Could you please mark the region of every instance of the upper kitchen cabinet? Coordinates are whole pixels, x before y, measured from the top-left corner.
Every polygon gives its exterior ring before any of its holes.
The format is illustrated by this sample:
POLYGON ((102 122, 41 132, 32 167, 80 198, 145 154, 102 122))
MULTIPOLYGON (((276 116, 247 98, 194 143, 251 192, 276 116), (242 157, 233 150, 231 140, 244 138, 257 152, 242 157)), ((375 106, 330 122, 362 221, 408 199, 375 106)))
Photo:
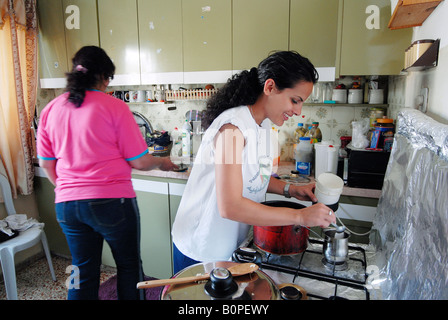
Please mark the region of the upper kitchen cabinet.
POLYGON ((141 78, 142 84, 152 84, 183 83, 183 64, 182 41, 182 0, 138 0, 138 11, 140 50, 141 78))
POLYGON ((63 6, 66 20, 65 25, 66 47, 68 63, 68 69, 72 69, 72 59, 75 54, 81 47, 90 45, 99 46, 98 24, 97 17, 97 6, 96 1, 86 0, 63 0, 63 6))
POLYGON ((291 0, 290 15, 290 50, 294 50, 308 58, 313 63, 315 67, 335 67, 336 56, 337 38, 338 16, 339 0, 291 0))
MULTIPOLYGON (((278 50, 288 50, 289 34, 289 0, 279 0, 275 1, 269 0, 233 0, 233 70, 242 70, 249 69, 258 65, 260 61, 267 57, 270 52, 278 50)), ((312 32, 312 26, 310 26, 310 32, 312 32)))
POLYGON ((337 68, 336 73, 340 75, 388 75, 399 74, 403 67, 404 56, 404 52, 411 41, 412 33, 412 29, 390 30, 388 27, 388 23, 391 17, 391 7, 390 0, 341 0, 339 12, 340 16, 338 32, 338 37, 337 68))
POLYGON ((110 84, 111 86, 124 85, 140 85, 140 66, 138 26, 137 7, 137 0, 98 0, 98 19, 99 25, 100 45, 107 53, 114 63, 116 68, 114 78, 110 84))
POLYGON ((63 11, 63 6, 61 0, 38 0, 37 7, 39 23, 39 62, 40 84, 42 88, 61 88, 65 87, 65 74, 68 70, 67 59, 64 21, 63 11))
POLYGON ((232 76, 232 9, 231 11, 232 2, 228 0, 182 0, 183 46, 184 76, 184 83, 209 83, 226 82, 228 78, 232 76))
POLYGON ((314 65, 317 69, 320 81, 334 81, 335 77, 338 20, 339 0, 291 0, 290 11, 290 20, 289 49, 296 51, 308 58, 314 65))
POLYGON ((96 2, 89 0, 41 0, 37 1, 38 9, 40 34, 39 32, 39 59, 40 83, 42 88, 64 88, 66 85, 65 73, 69 71, 72 67, 72 59, 75 53, 82 47, 88 45, 99 45, 96 2))

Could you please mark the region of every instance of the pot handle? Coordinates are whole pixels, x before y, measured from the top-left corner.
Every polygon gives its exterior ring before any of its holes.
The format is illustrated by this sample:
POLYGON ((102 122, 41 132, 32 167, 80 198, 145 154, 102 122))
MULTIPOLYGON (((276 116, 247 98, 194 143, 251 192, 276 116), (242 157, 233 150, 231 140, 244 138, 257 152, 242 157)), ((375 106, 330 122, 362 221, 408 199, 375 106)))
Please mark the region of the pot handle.
POLYGON ((244 247, 240 247, 235 250, 232 255, 232 260, 236 262, 242 263, 246 263, 249 262, 254 263, 258 265, 261 264, 262 260, 261 254, 255 250, 251 248, 244 247))

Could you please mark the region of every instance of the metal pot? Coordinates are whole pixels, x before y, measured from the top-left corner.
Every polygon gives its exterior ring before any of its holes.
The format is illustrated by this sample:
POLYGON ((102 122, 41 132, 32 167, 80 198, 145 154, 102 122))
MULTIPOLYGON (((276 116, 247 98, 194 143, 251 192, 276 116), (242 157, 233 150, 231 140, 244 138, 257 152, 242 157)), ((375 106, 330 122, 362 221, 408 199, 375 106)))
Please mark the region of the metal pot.
POLYGON ((336 232, 336 230, 327 230, 323 232, 325 235, 323 246, 323 252, 325 260, 330 263, 337 264, 342 264, 346 262, 348 255, 348 239, 350 234, 346 232, 336 232))
MULTIPOLYGON (((309 230, 305 227, 290 225, 292 226, 281 226, 277 227, 267 226, 253 226, 253 234, 254 244, 260 249, 269 253, 280 255, 291 255, 300 253, 307 249, 309 234, 309 230)), ((262 203, 262 204, 274 207, 284 207, 296 209, 301 209, 306 207, 295 202, 285 201, 268 201, 262 203)))
POLYGON ((185 277, 194 276, 201 274, 210 273, 210 280, 197 283, 178 285, 169 285, 164 287, 160 295, 161 300, 278 300, 280 296, 279 291, 273 280, 266 274, 259 270, 247 275, 233 278, 227 270, 227 268, 239 263, 227 261, 219 262, 200 263, 186 268, 177 273, 174 277, 185 277))

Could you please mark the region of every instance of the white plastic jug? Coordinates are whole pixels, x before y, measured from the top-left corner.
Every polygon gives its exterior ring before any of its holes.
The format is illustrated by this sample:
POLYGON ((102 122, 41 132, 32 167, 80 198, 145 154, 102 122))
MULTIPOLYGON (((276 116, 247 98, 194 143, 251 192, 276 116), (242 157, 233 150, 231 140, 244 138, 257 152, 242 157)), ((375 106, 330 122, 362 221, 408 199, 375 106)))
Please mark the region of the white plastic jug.
POLYGON ((315 177, 319 177, 320 174, 328 172, 336 174, 337 172, 338 156, 338 152, 341 145, 336 145, 331 141, 322 141, 314 144, 315 150, 315 177))

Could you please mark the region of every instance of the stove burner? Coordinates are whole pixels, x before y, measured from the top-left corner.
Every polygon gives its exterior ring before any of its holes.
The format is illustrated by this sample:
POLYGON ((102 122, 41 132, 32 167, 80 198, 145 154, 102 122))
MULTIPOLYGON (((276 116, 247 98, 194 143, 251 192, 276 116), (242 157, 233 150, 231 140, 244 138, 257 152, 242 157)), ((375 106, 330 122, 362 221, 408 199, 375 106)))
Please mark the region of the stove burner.
POLYGON ((307 295, 305 290, 301 287, 297 285, 293 284, 284 284, 279 286, 280 295, 283 300, 307 300, 307 295))
POLYGON ((338 271, 342 271, 347 270, 348 266, 347 262, 346 261, 340 262, 334 262, 330 261, 324 257, 323 259, 322 257, 322 262, 325 267, 330 270, 338 271))
MULTIPOLYGON (((294 287, 296 279, 304 278, 317 281, 328 284, 329 288, 334 285, 334 294, 318 294, 310 292, 305 292, 306 299, 337 299, 346 298, 351 299, 354 295, 358 297, 364 295, 366 300, 370 300, 370 295, 365 285, 367 280, 367 262, 365 250, 359 246, 348 245, 350 252, 350 256, 344 261, 335 263, 330 261, 325 261, 325 256, 322 255, 323 240, 309 238, 309 246, 304 252, 294 256, 279 256, 265 253, 257 248, 250 237, 246 243, 235 251, 232 257, 233 261, 242 263, 247 262, 257 263, 261 270, 270 270, 285 274, 293 274, 292 283, 294 287), (347 289, 356 292, 352 295, 346 293, 347 289), (338 288, 343 288, 339 292, 338 288), (343 297, 339 297, 342 293, 343 297)), ((286 293, 285 297, 290 298, 291 296, 286 293)), ((292 297, 295 297, 293 291, 292 297)))

